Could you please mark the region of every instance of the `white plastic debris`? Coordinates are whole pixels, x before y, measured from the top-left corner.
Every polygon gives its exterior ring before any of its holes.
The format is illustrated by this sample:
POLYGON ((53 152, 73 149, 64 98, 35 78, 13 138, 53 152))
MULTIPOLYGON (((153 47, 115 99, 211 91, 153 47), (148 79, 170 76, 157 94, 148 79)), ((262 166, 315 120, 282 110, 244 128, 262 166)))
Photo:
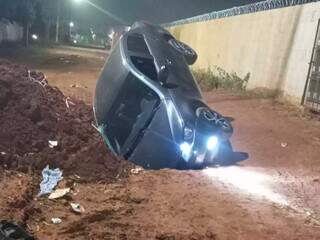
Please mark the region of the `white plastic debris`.
POLYGON ((91 125, 97 132, 100 132, 98 127, 92 122, 91 125))
POLYGON ((72 203, 70 204, 73 211, 80 214, 85 212, 84 208, 79 204, 77 203, 72 203))
POLYGON ((143 168, 137 167, 133 169, 132 168, 130 172, 132 173, 130 174, 138 174, 143 171, 143 168))
POLYGON ((49 143, 49 147, 52 148, 59 146, 58 145, 58 141, 54 141, 50 140, 47 142, 49 143))
POLYGON ((59 218, 52 218, 51 221, 53 224, 58 224, 62 223, 62 220, 59 218))
POLYGON ((40 193, 38 194, 38 198, 39 197, 43 195, 51 193, 59 181, 63 179, 62 175, 62 171, 59 169, 57 169, 51 170, 48 165, 42 172, 43 179, 41 183, 40 184, 40 193))
POLYGON ((64 196, 70 192, 70 188, 65 188, 63 189, 58 189, 51 193, 48 198, 52 200, 52 199, 56 199, 64 197, 64 196))
POLYGON ((1 152, 1 155, 6 155, 6 152, 1 152))
POLYGON ((27 71, 28 75, 28 78, 31 82, 40 84, 44 89, 48 84, 48 82, 46 77, 43 73, 43 76, 41 80, 38 80, 32 77, 31 75, 31 71, 29 70, 27 71))
POLYGON ((68 109, 70 108, 69 103, 67 98, 65 101, 65 103, 68 109))
POLYGON ((68 109, 70 108, 70 104, 71 105, 75 106, 76 104, 71 101, 70 102, 70 97, 68 97, 65 99, 65 103, 68 109))
POLYGON ((281 146, 284 148, 286 148, 288 145, 288 143, 284 142, 280 144, 282 145, 281 146))

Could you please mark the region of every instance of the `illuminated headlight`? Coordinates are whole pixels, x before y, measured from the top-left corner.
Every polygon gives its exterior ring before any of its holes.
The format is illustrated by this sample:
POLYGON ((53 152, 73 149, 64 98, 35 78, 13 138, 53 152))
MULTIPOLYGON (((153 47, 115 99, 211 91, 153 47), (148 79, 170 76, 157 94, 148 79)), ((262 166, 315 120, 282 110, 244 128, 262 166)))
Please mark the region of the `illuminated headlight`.
POLYGON ((192 150, 192 146, 189 143, 185 142, 180 145, 180 149, 182 154, 183 159, 187 161, 188 161, 191 155, 192 150))
POLYGON ((219 142, 217 137, 216 136, 212 136, 208 139, 207 144, 207 149, 209 150, 213 150, 217 147, 218 143, 219 142))
POLYGON ((36 34, 32 34, 32 39, 37 40, 38 38, 38 36, 36 34))

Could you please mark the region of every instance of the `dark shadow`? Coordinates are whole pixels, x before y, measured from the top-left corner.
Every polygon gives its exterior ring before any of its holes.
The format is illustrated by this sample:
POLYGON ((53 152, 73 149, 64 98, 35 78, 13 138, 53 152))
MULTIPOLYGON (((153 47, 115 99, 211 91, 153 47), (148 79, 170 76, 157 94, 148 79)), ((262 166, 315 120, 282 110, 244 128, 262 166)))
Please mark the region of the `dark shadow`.
POLYGON ((290 31, 291 33, 288 42, 284 43, 287 47, 286 46, 285 52, 280 68, 281 70, 279 74, 276 89, 282 90, 281 89, 282 85, 288 70, 288 66, 289 60, 293 52, 292 50, 294 46, 294 39, 295 41, 297 31, 301 20, 301 16, 303 8, 303 6, 299 6, 295 13, 294 20, 292 25, 287 27, 292 31, 290 31))
POLYGON ((245 152, 233 152, 229 154, 231 155, 220 161, 219 166, 228 166, 235 165, 240 162, 247 160, 249 158, 249 154, 245 152))
MULTIPOLYGON (((224 156, 223 155, 223 159, 220 159, 215 162, 211 164, 205 164, 192 167, 188 166, 187 163, 181 161, 175 168, 166 167, 166 168, 173 169, 181 171, 190 170, 202 170, 208 167, 223 167, 236 165, 240 162, 247 160, 249 158, 249 154, 245 152, 230 152, 224 156)), ((158 170, 160 169, 156 169, 148 168, 148 170, 158 170)))

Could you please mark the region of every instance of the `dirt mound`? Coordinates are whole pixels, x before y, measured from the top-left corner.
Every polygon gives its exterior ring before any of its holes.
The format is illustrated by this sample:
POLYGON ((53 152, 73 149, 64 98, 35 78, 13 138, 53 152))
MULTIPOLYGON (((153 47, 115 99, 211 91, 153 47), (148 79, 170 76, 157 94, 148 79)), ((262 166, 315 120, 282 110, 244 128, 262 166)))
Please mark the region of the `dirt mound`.
POLYGON ((29 72, 25 66, 12 64, 0 59, 0 166, 22 171, 41 170, 48 164, 51 168, 58 167, 64 171, 64 174, 76 174, 87 180, 110 180, 127 172, 126 169, 130 167, 129 163, 114 156, 107 150, 98 133, 92 125, 93 120, 92 107, 83 102, 72 99, 66 98, 59 89, 47 85, 43 73, 29 72), (58 145, 55 147, 50 146, 49 141, 57 141, 58 145))

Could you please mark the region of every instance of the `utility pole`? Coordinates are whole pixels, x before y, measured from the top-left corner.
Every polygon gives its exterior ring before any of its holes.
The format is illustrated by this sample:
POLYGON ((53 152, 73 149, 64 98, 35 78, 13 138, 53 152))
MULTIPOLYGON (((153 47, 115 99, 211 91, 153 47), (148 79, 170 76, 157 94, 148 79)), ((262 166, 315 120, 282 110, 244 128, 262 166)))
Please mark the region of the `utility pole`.
POLYGON ((57 0, 57 9, 56 24, 56 33, 55 42, 58 43, 59 43, 59 35, 60 23, 60 19, 61 5, 60 7, 61 2, 60 1, 62 0, 57 0))

